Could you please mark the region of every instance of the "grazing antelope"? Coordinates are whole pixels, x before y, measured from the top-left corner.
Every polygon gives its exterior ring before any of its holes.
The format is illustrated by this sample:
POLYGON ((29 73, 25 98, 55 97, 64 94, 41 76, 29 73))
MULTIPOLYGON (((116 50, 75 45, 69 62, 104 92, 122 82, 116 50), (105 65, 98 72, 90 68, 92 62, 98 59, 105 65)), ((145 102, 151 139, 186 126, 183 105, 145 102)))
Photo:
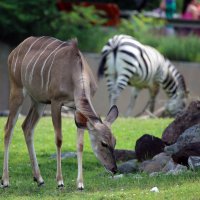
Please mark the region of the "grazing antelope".
POLYGON ((11 89, 10 92, 9 105, 10 113, 5 127, 4 148, 4 160, 2 182, 2 187, 7 187, 9 183, 8 163, 9 157, 9 147, 14 127, 16 123, 24 97, 29 94, 32 102, 32 105, 26 118, 22 125, 23 130, 29 154, 33 172, 34 180, 41 186, 44 182, 41 175, 36 156, 33 142, 34 128, 42 114, 46 104, 51 104, 52 121, 55 133, 55 141, 57 148, 57 171, 56 178, 58 187, 63 187, 64 185, 61 167, 61 150, 62 142, 61 119, 61 106, 73 102, 75 106, 75 121, 77 128, 77 146, 78 168, 77 186, 79 190, 84 188, 82 172, 82 163, 83 141, 84 130, 88 129, 93 151, 97 157, 107 170, 112 173, 116 173, 117 168, 113 152, 116 141, 111 132, 110 126, 118 116, 118 110, 116 106, 112 107, 103 122, 96 113, 90 100, 97 88, 93 75, 86 61, 77 46, 77 41, 73 40, 66 42, 50 37, 42 36, 44 37, 30 37, 25 40, 11 52, 8 59, 8 63, 11 89))

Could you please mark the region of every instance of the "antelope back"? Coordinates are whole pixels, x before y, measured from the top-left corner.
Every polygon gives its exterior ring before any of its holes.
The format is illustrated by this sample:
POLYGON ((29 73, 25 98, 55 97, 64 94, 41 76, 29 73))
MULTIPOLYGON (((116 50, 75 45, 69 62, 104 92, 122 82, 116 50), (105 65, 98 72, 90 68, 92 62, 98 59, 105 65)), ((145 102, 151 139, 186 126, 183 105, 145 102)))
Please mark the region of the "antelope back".
POLYGON ((37 100, 39 101, 46 102, 53 98, 68 98, 69 100, 73 100, 75 83, 77 84, 77 77, 84 76, 81 74, 86 73, 86 78, 89 83, 85 86, 91 85, 90 80, 92 76, 89 69, 83 71, 84 65, 82 55, 79 51, 76 40, 65 42, 59 40, 51 37, 44 36, 42 37, 30 37, 25 40, 17 47, 12 51, 10 55, 8 60, 10 76, 11 81, 22 87, 27 90, 27 92, 37 100))

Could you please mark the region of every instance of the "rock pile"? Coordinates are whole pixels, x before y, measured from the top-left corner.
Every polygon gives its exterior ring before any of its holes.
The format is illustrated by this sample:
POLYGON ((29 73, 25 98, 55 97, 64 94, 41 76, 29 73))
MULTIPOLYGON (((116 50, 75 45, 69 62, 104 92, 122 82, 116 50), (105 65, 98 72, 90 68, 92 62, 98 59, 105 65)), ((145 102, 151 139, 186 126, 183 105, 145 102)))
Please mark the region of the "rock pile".
MULTIPOLYGON (((136 141, 135 149, 135 153, 131 152, 133 158, 126 162, 119 165, 118 168, 120 173, 130 173, 140 171, 149 173, 152 176, 158 173, 173 174, 177 174, 188 169, 188 168, 193 169, 200 168, 200 101, 194 101, 189 105, 188 109, 180 114, 164 131, 161 139, 149 134, 145 134, 136 141)), ((123 161, 122 156, 121 156, 120 160, 123 161)))
POLYGON ((162 135, 162 139, 167 145, 174 144, 177 140, 180 135, 187 129, 191 127, 196 124, 200 123, 200 101, 194 101, 188 106, 187 110, 183 112, 179 115, 176 118, 164 131, 162 135))

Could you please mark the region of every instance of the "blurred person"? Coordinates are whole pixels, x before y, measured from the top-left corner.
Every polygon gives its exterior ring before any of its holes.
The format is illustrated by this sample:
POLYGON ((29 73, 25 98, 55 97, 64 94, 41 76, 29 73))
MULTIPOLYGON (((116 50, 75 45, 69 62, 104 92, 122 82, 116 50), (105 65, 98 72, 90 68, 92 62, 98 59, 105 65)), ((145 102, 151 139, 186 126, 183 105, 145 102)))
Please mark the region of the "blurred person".
POLYGON ((176 1, 174 0, 162 0, 160 4, 160 9, 164 11, 166 15, 167 18, 169 19, 173 18, 174 15, 176 11, 176 1))
POLYGON ((191 19, 196 20, 200 19, 200 4, 196 1, 198 0, 184 0, 183 4, 182 13, 182 18, 185 19, 191 19))
MULTIPOLYGON (((162 0, 160 4, 160 9, 165 12, 165 15, 167 19, 171 19, 173 18, 176 11, 176 1, 174 0, 162 0)), ((175 35, 175 31, 173 26, 168 24, 167 24, 165 28, 165 31, 167 35, 175 35)))

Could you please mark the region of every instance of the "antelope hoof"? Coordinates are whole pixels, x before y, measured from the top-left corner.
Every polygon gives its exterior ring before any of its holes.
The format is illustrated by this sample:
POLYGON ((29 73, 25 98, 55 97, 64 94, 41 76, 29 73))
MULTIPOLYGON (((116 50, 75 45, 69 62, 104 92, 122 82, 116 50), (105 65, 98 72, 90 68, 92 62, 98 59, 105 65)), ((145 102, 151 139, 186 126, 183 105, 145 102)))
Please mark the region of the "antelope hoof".
POLYGON ((64 184, 62 180, 60 181, 58 181, 58 188, 62 189, 64 186, 64 184))
POLYGON ((64 188, 64 184, 60 184, 59 186, 58 184, 58 189, 60 189, 64 188))
POLYGON ((84 191, 84 187, 83 183, 78 183, 78 187, 77 185, 78 190, 82 191, 83 189, 84 191))
POLYGON ((38 180, 35 176, 33 179, 36 183, 37 181, 38 187, 44 186, 44 182, 43 179, 38 180))
POLYGON ((38 187, 41 187, 45 185, 44 180, 43 182, 39 182, 38 185, 38 187))
POLYGON ((8 181, 4 181, 2 178, 0 188, 8 188, 9 186, 9 182, 8 181))

